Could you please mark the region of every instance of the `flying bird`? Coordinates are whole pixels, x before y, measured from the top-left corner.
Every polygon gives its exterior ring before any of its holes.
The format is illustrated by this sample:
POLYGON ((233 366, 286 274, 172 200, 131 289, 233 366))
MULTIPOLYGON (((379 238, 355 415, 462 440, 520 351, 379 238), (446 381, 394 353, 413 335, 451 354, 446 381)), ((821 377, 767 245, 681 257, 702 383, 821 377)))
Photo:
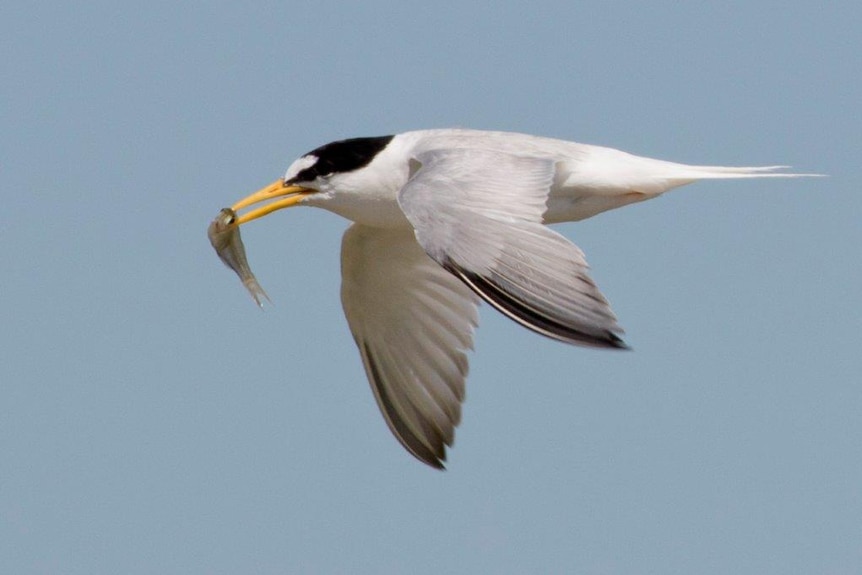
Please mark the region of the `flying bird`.
POLYGON ((481 300, 530 330, 565 343, 602 348, 625 348, 621 329, 611 307, 588 274, 588 266, 581 249, 546 224, 582 220, 602 212, 656 197, 671 189, 703 179, 793 177, 807 174, 775 173, 786 166, 750 167, 694 166, 641 157, 611 148, 515 133, 452 129, 438 129, 336 141, 314 149, 292 163, 282 178, 232 205, 234 213, 260 203, 264 204, 236 216, 235 223, 241 225, 283 208, 303 205, 327 209, 352 221, 341 242, 342 306, 378 405, 393 435, 415 457, 434 468, 442 468, 460 418, 473 336, 478 323, 477 308, 481 300))

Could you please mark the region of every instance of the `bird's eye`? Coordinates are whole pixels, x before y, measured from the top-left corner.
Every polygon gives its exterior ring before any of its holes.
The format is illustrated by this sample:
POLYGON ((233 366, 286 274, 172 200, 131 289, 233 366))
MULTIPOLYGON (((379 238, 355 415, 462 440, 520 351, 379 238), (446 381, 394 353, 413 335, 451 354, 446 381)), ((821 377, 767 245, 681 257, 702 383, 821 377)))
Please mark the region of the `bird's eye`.
POLYGON ((289 180, 290 184, 312 182, 319 177, 327 177, 332 174, 332 170, 329 170, 325 173, 321 173, 320 169, 316 166, 313 166, 302 170, 289 180))

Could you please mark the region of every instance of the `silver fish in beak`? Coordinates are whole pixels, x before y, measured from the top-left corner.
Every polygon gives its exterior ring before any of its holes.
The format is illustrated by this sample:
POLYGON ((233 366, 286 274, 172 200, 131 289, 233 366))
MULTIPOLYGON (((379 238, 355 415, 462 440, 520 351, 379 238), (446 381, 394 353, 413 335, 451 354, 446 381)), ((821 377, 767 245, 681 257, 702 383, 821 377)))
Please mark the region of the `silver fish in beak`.
POLYGON ((211 244, 224 264, 236 273, 259 307, 263 307, 262 298, 271 301, 253 274, 247 260, 239 229, 239 224, 236 212, 230 208, 223 208, 209 226, 208 231, 208 236, 211 244))

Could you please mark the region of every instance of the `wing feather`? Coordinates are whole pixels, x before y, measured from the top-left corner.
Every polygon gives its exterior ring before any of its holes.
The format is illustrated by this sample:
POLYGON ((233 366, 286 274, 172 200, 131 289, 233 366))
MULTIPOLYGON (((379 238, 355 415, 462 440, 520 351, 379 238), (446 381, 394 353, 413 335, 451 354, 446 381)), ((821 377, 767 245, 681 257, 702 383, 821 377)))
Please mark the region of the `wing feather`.
POLYGON ((392 384, 389 379, 389 374, 384 371, 383 367, 368 344, 361 342, 360 347, 360 353, 380 409, 391 431, 407 450, 418 459, 433 467, 443 469, 442 461, 445 454, 440 451, 429 448, 426 441, 421 438, 407 422, 402 411, 393 400, 391 396, 392 384))
POLYGON ((414 228, 418 242, 432 258, 505 315, 540 334, 573 344, 618 348, 626 347, 618 335, 622 332, 608 303, 588 274, 588 265, 580 249, 564 237, 543 225, 542 218, 550 189, 555 177, 557 164, 553 159, 478 149, 425 150, 414 158, 412 176, 399 195, 399 204, 414 228))
POLYGON ((472 348, 472 335, 478 321, 477 310, 479 299, 461 282, 437 264, 421 249, 411 229, 380 229, 353 224, 345 234, 342 244, 342 303, 351 331, 359 349, 376 401, 392 433, 411 454, 432 467, 442 468, 446 457, 445 447, 454 441, 455 428, 460 421, 468 363, 466 352, 472 348))

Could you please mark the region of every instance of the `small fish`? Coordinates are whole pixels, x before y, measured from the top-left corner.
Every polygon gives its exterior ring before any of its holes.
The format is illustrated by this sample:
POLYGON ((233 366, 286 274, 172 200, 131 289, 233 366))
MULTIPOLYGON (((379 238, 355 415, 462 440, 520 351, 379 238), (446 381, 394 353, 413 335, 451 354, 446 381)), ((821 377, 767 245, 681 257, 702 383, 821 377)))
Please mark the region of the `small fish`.
POLYGON ((263 307, 261 296, 271 302, 269 298, 256 279, 249 266, 240 234, 239 226, 236 222, 237 217, 235 211, 229 208, 223 208, 209 226, 208 231, 208 236, 211 244, 223 262, 238 275, 258 306, 263 307))

